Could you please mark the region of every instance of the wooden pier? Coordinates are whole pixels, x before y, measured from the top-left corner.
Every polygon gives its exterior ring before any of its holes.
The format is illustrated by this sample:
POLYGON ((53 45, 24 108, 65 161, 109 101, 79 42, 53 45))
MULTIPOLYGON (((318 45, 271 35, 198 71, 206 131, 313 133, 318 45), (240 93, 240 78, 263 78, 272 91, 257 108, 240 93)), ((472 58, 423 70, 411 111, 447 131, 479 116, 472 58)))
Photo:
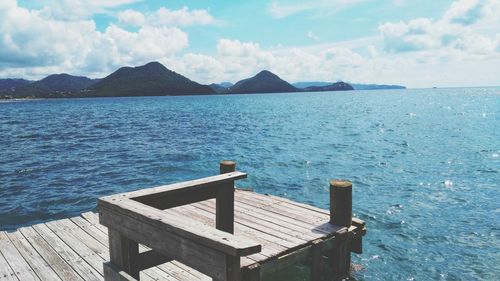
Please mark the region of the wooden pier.
POLYGON ((330 183, 331 210, 325 210, 278 197, 234 188, 234 181, 247 177, 244 173, 235 171, 233 162, 221 162, 221 175, 207 178, 105 197, 99 200, 99 214, 88 212, 76 217, 48 222, 21 228, 13 232, 0 232, 0 280, 167 280, 171 281, 216 280, 244 281, 261 280, 298 262, 310 263, 311 280, 334 280, 349 276, 351 252, 361 253, 362 236, 367 232, 363 221, 352 217, 351 184, 343 181, 334 181, 330 183), (328 265, 333 276, 324 277, 324 262, 328 265))

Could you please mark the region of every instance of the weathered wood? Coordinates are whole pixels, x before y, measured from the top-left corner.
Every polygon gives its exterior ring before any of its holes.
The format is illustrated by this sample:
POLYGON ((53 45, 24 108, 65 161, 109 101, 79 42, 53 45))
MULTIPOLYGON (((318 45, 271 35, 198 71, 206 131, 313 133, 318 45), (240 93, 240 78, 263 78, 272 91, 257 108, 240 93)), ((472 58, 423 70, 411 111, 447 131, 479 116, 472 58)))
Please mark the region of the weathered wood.
POLYGON ((234 182, 228 182, 218 188, 217 192, 216 203, 216 229, 227 232, 233 234, 234 232, 234 182))
POLYGON ((110 221, 103 220, 103 214, 110 214, 120 217, 121 221, 130 223, 135 222, 142 225, 146 223, 157 234, 165 236, 170 236, 174 235, 185 240, 190 240, 203 246, 234 256, 243 256, 255 253, 260 252, 261 248, 259 244, 247 239, 242 239, 234 235, 210 228, 198 222, 185 218, 180 219, 160 210, 126 199, 109 202, 105 200, 99 200, 100 222, 109 227, 116 227, 110 224, 110 221))
POLYGON ((0 253, 0 280, 13 281, 17 281, 19 280, 16 276, 14 272, 8 263, 3 256, 1 252, 0 253))
POLYGON ((161 254, 168 255, 177 260, 202 272, 214 278, 223 278, 225 270, 225 254, 212 248, 209 248, 201 244, 167 231, 158 231, 158 228, 147 223, 144 220, 131 218, 110 210, 107 210, 103 207, 100 214, 100 221, 104 224, 140 243, 150 247, 161 254))
POLYGON ((345 227, 349 227, 352 223, 352 185, 350 182, 341 180, 330 180, 330 221, 332 224, 341 226, 345 227))
POLYGON ((220 174, 231 173, 236 171, 236 162, 234 161, 228 160, 224 160, 220 162, 220 174))
POLYGON ((133 198, 138 201, 147 200, 154 198, 160 198, 174 194, 177 192, 181 192, 192 191, 193 193, 208 188, 219 186, 231 181, 233 182, 237 180, 246 178, 248 174, 236 171, 237 172, 228 173, 204 178, 172 184, 129 192, 103 197, 101 199, 133 198))
POLYGON ((324 245, 323 240, 319 239, 312 241, 311 252, 311 267, 310 269, 311 273, 310 280, 313 281, 320 281, 322 276, 322 257, 323 247, 324 245))
POLYGON ((39 278, 27 262, 26 262, 21 254, 12 243, 7 236, 5 232, 0 232, 0 251, 3 255, 5 259, 12 269, 15 274, 19 280, 40 280, 39 278))
POLYGON ((89 280, 96 281, 103 280, 103 276, 91 266, 92 265, 79 255, 85 254, 82 252, 76 252, 72 249, 54 233, 44 224, 33 225, 33 228, 57 253, 62 258, 69 264, 73 267, 78 274, 83 277, 84 280, 89 280))
POLYGON ((330 263, 334 276, 334 280, 341 280, 348 277, 350 273, 350 252, 348 247, 349 243, 349 233, 347 228, 343 228, 337 232, 335 238, 335 242, 332 250, 331 251, 331 258, 330 263))
POLYGON ((109 228, 108 231, 109 239, 109 243, 110 261, 135 279, 139 280, 139 268, 137 267, 139 251, 138 248, 138 243, 130 239, 113 228, 109 228))
POLYGON ((243 281, 261 281, 262 279, 261 265, 259 263, 255 263, 243 269, 242 273, 243 275, 243 281))
POLYGON ((41 280, 62 280, 50 267, 19 231, 14 231, 16 232, 7 233, 7 236, 36 274, 41 280))
POLYGON ((47 263, 52 270, 63 280, 83 280, 73 268, 65 260, 61 258, 53 248, 31 227, 23 227, 18 230, 40 255, 47 263))
POLYGON ((172 261, 172 259, 168 257, 153 250, 150 250, 139 254, 137 261, 136 267, 140 270, 148 269, 149 268, 154 267, 161 264, 172 261))
POLYGON ((120 268, 112 263, 113 262, 106 262, 103 264, 104 276, 106 281, 134 281, 139 280, 131 276, 120 268))

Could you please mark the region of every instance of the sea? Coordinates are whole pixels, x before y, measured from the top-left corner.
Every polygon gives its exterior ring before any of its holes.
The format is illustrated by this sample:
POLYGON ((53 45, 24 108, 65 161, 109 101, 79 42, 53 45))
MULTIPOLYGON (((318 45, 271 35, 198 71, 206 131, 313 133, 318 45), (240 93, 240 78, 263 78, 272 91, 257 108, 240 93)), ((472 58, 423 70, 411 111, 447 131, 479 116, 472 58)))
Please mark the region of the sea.
MULTIPOLYGON (((353 214, 366 222, 368 231, 364 238, 363 255, 353 254, 353 263, 357 266, 351 280, 500 280, 500 88, 421 89, 269 94, 67 99, 0 101, 0 229, 6 230, 50 220, 74 216, 86 211, 95 210, 97 197, 218 174, 218 161, 225 159, 236 160, 238 170, 248 173, 248 179, 237 182, 238 187, 253 188, 256 192, 273 194, 328 209, 330 179, 347 179, 353 182, 353 214)), ((298 265, 284 274, 283 280, 306 280, 307 268, 298 265)))

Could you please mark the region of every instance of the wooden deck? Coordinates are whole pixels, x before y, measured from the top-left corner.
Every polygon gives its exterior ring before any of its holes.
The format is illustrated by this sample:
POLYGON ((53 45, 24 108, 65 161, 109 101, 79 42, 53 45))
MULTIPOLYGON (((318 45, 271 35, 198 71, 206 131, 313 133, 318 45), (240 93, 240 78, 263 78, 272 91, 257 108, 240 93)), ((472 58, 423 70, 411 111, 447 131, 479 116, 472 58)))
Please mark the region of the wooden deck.
MULTIPOLYGON (((100 224, 97 213, 88 212, 76 217, 48 222, 21 228, 13 232, 0 231, 0 280, 103 280, 103 262, 109 261, 108 229, 100 224)), ((259 194, 249 191, 235 190, 234 235, 241 237, 246 237, 261 244, 263 248, 261 252, 241 258, 241 267, 249 267, 258 263, 264 271, 280 270, 275 266, 265 266, 279 260, 284 260, 289 254, 309 248, 319 239, 325 241, 333 237, 342 228, 329 223, 330 215, 329 211, 302 204, 279 197, 259 194)), ((173 281, 212 280, 212 279, 178 262, 173 261, 140 272, 141 280, 169 280, 173 281)), ((211 199, 162 211, 182 218, 184 216, 215 228, 215 200, 211 199)), ((364 223, 353 218, 353 226, 364 230, 364 223)), ((149 249, 140 246, 141 253, 149 249)))

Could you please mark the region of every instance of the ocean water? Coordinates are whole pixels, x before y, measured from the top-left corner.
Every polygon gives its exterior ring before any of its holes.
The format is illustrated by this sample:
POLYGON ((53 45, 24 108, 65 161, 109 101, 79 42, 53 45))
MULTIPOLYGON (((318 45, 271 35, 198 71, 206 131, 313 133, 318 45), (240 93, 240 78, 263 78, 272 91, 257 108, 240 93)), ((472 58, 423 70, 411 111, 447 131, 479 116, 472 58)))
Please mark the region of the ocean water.
MULTIPOLYGON (((17 101, 0 102, 0 228, 5 229, 75 215, 95 208, 97 198, 104 195, 217 174, 219 160, 236 159, 239 170, 248 172, 249 178, 237 184, 328 209, 328 181, 334 177, 353 181, 354 214, 367 222, 368 232, 364 240, 364 253, 352 258, 362 268, 352 276, 357 280, 498 280, 500 273, 500 88, 457 88, 453 89, 434 89, 214 96, 112 98, 17 101)), ((303 280, 300 266, 288 276, 284 280, 303 280)))

